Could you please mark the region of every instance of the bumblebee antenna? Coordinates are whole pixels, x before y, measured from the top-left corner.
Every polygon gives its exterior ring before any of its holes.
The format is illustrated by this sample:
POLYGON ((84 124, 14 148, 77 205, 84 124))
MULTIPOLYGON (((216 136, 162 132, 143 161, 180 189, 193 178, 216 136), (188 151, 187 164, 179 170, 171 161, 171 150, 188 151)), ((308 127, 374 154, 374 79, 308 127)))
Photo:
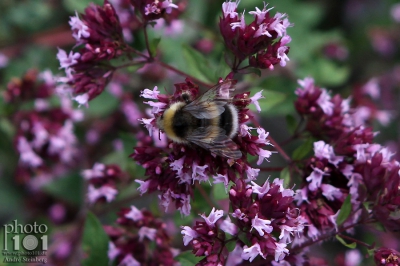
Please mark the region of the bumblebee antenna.
POLYGON ((161 130, 159 130, 159 139, 161 142, 161 130))
POLYGON ((164 90, 168 95, 172 95, 170 93, 164 85, 164 90))

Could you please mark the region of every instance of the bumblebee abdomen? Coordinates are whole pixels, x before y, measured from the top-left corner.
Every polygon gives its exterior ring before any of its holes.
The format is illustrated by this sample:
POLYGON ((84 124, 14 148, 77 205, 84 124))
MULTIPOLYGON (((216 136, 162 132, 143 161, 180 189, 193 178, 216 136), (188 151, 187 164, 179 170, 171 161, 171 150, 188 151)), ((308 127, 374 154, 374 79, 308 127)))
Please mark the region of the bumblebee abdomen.
POLYGON ((233 105, 229 104, 228 104, 226 105, 225 106, 225 110, 220 116, 219 123, 219 127, 223 128, 225 130, 226 134, 229 138, 233 138, 236 134, 238 130, 238 113, 236 109, 233 105))

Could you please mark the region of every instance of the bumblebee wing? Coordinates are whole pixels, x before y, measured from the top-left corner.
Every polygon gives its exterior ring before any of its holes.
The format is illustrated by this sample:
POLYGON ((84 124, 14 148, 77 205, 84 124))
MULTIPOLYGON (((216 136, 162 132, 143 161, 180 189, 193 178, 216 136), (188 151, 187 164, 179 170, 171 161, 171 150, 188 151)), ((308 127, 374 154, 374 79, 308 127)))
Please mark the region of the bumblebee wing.
POLYGON ((239 159, 242 157, 242 153, 238 150, 238 146, 225 134, 225 130, 221 128, 214 126, 209 126, 207 127, 200 127, 193 131, 192 134, 187 137, 187 140, 220 156, 235 159, 239 159))
POLYGON ((202 95, 184 107, 183 110, 189 112, 195 117, 199 119, 211 119, 220 115, 225 111, 224 104, 225 106, 229 98, 229 92, 234 84, 234 80, 227 80, 211 88, 202 95))

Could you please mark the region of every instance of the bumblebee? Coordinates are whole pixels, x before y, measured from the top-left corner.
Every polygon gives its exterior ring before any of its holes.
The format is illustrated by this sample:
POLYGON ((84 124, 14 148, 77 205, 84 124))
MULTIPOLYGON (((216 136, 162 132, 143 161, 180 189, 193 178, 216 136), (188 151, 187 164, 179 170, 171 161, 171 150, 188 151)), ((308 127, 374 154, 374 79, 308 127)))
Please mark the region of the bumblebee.
POLYGON ((165 132, 168 138, 177 143, 189 145, 194 144, 220 156, 233 159, 240 159, 242 155, 237 144, 231 140, 237 133, 239 127, 238 116, 238 111, 227 96, 232 89, 233 84, 233 80, 227 80, 213 87, 192 101, 188 94, 182 93, 182 100, 171 104, 157 120, 157 125, 159 129, 165 132))

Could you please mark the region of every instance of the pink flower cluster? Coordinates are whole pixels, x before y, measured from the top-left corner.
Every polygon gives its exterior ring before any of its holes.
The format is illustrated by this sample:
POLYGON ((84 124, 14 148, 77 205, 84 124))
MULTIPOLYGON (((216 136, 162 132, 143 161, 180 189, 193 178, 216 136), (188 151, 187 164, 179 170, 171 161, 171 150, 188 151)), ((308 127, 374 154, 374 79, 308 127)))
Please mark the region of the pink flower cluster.
POLYGON ((14 143, 19 155, 19 165, 16 172, 16 178, 22 183, 29 183, 34 187, 39 187, 53 179, 54 176, 60 175, 67 171, 68 167, 74 165, 77 158, 77 139, 74 133, 74 123, 83 119, 83 112, 72 109, 72 102, 67 98, 62 95, 57 95, 59 98, 60 106, 56 107, 51 104, 50 98, 55 93, 56 88, 52 74, 48 71, 39 74, 35 71, 30 70, 22 79, 14 79, 8 84, 8 88, 5 93, 7 101, 12 102, 17 108, 11 118, 11 122, 15 125, 17 132, 14 138, 14 143), (34 106, 32 110, 17 109, 21 104, 33 102, 34 106), (31 180, 31 176, 36 177, 31 180))
POLYGON ((78 52, 72 51, 68 54, 60 48, 57 57, 60 63, 60 68, 64 68, 66 73, 66 77, 59 78, 59 82, 67 84, 76 101, 80 104, 87 104, 88 101, 100 94, 111 79, 114 70, 109 60, 119 57, 125 53, 126 45, 123 39, 122 29, 116 12, 112 5, 106 0, 103 6, 91 4, 85 9, 85 13, 79 17, 78 14, 70 19, 70 23, 72 34, 80 48, 78 52))
POLYGON ((76 41, 76 45, 73 50, 68 53, 60 48, 57 56, 61 68, 65 69, 66 76, 58 79, 59 82, 65 84, 65 90, 69 92, 80 105, 87 105, 88 102, 103 92, 104 88, 110 81, 116 69, 109 61, 126 55, 131 61, 133 56, 133 49, 124 41, 131 42, 133 38, 132 32, 146 27, 149 21, 157 20, 162 18, 167 19, 166 14, 168 14, 168 23, 177 18, 181 11, 172 14, 172 10, 177 10, 178 6, 173 4, 171 0, 158 1, 138 0, 132 1, 112 0, 113 6, 106 0, 102 6, 91 4, 86 8, 84 14, 71 17, 69 22, 72 31, 72 35, 76 41))
POLYGON ((182 31, 183 23, 177 17, 185 10, 187 1, 185 0, 175 4, 170 0, 160 1, 150 0, 110 0, 118 15, 122 29, 123 34, 125 41, 130 43, 134 40, 133 33, 134 32, 141 29, 150 23, 156 29, 162 29, 163 36, 173 35, 182 31))
POLYGON ((88 195, 87 193, 89 203, 93 204, 97 202, 109 202, 113 201, 118 193, 117 184, 123 180, 124 174, 118 165, 106 165, 99 163, 95 163, 92 169, 87 169, 82 171, 82 175, 84 179, 88 181, 88 195))
POLYGON ((177 5, 172 3, 172 0, 161 0, 163 1, 155 0, 157 1, 151 0, 132 0, 132 5, 140 12, 142 16, 145 21, 149 21, 156 20, 162 18, 165 14, 169 14, 171 13, 173 9, 177 9, 178 7, 177 5))
POLYGON ((400 164, 392 158, 392 154, 387 148, 373 142, 374 133, 371 128, 356 123, 356 115, 349 104, 349 100, 343 100, 338 94, 332 98, 327 91, 316 86, 310 77, 298 82, 303 87, 296 90, 298 97, 295 103, 296 109, 306 122, 306 130, 315 138, 324 140, 314 142, 314 156, 302 163, 301 169, 303 178, 302 188, 296 192, 297 203, 304 217, 310 224, 307 228, 307 236, 314 239, 323 233, 337 229, 336 219, 339 211, 347 195, 351 195, 352 212, 343 226, 354 224, 366 218, 362 216, 362 202, 370 202, 370 212, 367 218, 379 221, 389 230, 394 230, 400 226, 400 219, 393 214, 399 211, 400 195, 398 188, 400 184, 400 164))
POLYGON ((146 210, 139 210, 134 206, 122 209, 118 214, 117 222, 118 226, 103 226, 110 239, 108 253, 109 261, 116 261, 118 265, 176 265, 174 258, 180 251, 171 247, 171 240, 168 231, 167 225, 160 220, 154 217, 152 213, 146 210))
POLYGON ((50 97, 54 91, 54 83, 52 80, 52 74, 49 72, 44 72, 39 74, 37 70, 31 69, 25 73, 22 79, 18 78, 12 79, 7 85, 7 89, 3 92, 4 102, 16 104, 24 101, 35 100, 36 98, 39 103, 43 99, 50 97))
MULTIPOLYGON (((236 265, 245 260, 253 261, 258 257, 268 261, 283 262, 289 251, 287 247, 303 230, 304 224, 298 210, 292 206, 294 190, 283 188, 283 180, 276 179, 271 183, 267 180, 262 187, 253 182, 247 186, 243 180, 237 180, 235 185, 229 190, 229 196, 233 212, 224 221, 216 223, 223 215, 223 211, 213 209, 208 217, 201 215, 205 222, 196 222, 195 227, 183 226, 182 230, 184 245, 192 244, 193 252, 196 256, 207 256, 196 265, 236 265), (235 249, 230 255, 225 244, 233 240, 237 243, 235 249), (244 234, 251 244, 247 246, 238 238, 239 234, 244 234), (227 239, 225 232, 232 236, 227 239)), ((298 256, 297 263, 302 262, 302 258, 298 256)))
POLYGON ((271 152, 262 148, 269 144, 267 132, 261 128, 257 129, 258 136, 250 133, 253 128, 247 126, 246 122, 250 119, 251 114, 247 107, 251 102, 256 103, 261 94, 250 97, 248 92, 235 95, 232 102, 238 110, 239 124, 239 133, 232 139, 238 146, 243 155, 240 159, 236 160, 215 156, 209 151, 194 145, 191 146, 170 142, 159 142, 156 125, 156 119, 161 116, 166 108, 177 101, 182 101, 182 94, 190 94, 193 99, 199 95, 199 87, 188 79, 184 83, 175 84, 175 93, 170 96, 160 94, 156 86, 153 90, 145 89, 141 96, 150 100, 146 102, 151 108, 152 117, 140 119, 155 139, 156 145, 148 139, 139 142, 132 157, 135 161, 146 169, 147 180, 136 180, 140 185, 139 189, 142 193, 160 191, 160 197, 161 205, 167 210, 173 201, 183 215, 190 215, 190 200, 195 182, 208 182, 211 175, 214 179, 213 183, 223 183, 227 189, 229 181, 235 182, 238 178, 246 178, 249 183, 257 177, 259 170, 252 168, 247 160, 247 154, 258 156, 258 165, 271 156, 271 152))
POLYGON ((381 84, 393 82, 389 79, 396 79, 390 75, 385 76, 372 78, 361 86, 354 86, 352 94, 353 101, 355 105, 354 112, 354 116, 356 125, 371 124, 373 120, 377 120, 381 125, 386 126, 390 123, 393 117, 394 113, 391 109, 393 109, 396 104, 393 99, 385 99, 388 97, 384 94, 389 94, 394 92, 389 91, 395 89, 388 86, 382 86, 381 84), (385 88, 383 91, 381 87, 385 88))
POLYGON ((222 4, 223 15, 220 20, 219 26, 226 45, 233 53, 238 60, 238 64, 248 57, 250 58, 250 65, 259 68, 266 68, 273 69, 276 64, 280 63, 281 66, 285 66, 287 61, 289 61, 287 54, 290 48, 286 46, 291 40, 286 31, 291 25, 286 15, 281 13, 277 12, 274 17, 269 16, 271 8, 268 9, 266 4, 262 10, 257 9, 248 13, 254 16, 254 21, 247 25, 245 21, 244 12, 240 17, 237 11, 239 1, 233 2, 229 1, 222 4))

